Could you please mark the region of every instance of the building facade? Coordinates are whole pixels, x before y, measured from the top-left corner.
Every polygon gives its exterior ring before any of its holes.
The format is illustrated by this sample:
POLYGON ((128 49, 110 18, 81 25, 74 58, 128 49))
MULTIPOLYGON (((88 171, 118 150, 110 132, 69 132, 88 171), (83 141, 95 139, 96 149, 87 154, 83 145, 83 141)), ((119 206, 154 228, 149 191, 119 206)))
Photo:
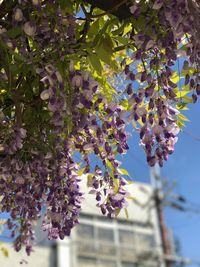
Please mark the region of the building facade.
MULTIPOLYGON (((137 267, 165 267, 162 251, 162 246, 158 218, 153 195, 153 191, 150 185, 142 183, 134 183, 128 186, 134 200, 130 200, 128 211, 128 220, 126 212, 122 211, 117 219, 111 220, 102 215, 100 211, 96 206, 95 196, 86 193, 81 215, 80 224, 72 232, 71 237, 61 241, 57 241, 56 243, 44 242, 45 236, 40 233, 38 237, 40 245, 36 247, 36 252, 28 258, 29 266, 46 267, 137 267)), ((27 260, 27 257, 21 253, 16 253, 9 249, 10 255, 6 260, 0 253, 0 267, 8 267, 12 266, 17 267, 20 261, 20 257, 27 260)), ((82 184, 83 191, 87 192, 86 184, 82 184)))

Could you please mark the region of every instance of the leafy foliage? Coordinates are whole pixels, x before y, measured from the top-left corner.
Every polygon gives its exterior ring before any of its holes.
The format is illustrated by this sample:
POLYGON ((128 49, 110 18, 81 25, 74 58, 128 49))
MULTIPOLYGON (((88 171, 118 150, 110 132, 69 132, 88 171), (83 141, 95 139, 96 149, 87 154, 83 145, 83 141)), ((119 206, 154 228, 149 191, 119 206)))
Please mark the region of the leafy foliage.
POLYGON ((123 177, 128 175, 127 171, 121 168, 116 156, 126 153, 128 149, 127 141, 130 134, 126 132, 126 126, 131 123, 140 136, 140 143, 146 153, 148 165, 153 166, 157 162, 162 166, 169 154, 173 153, 178 134, 187 119, 180 111, 186 110, 189 103, 195 103, 200 92, 199 62, 200 58, 200 15, 198 2, 193 0, 165 0, 133 1, 129 9, 129 18, 122 20, 116 17, 121 4, 127 4, 123 0, 116 6, 106 12, 92 6, 87 1, 73 0, 33 0, 1 1, 0 8, 0 101, 1 105, 0 114, 0 177, 1 211, 10 213, 11 218, 6 222, 11 232, 17 252, 25 244, 27 255, 31 252, 34 239, 33 224, 43 215, 43 229, 47 231, 49 239, 64 238, 78 222, 82 198, 79 185, 80 175, 84 173, 89 174, 88 183, 96 197, 98 208, 109 217, 117 216, 122 208, 126 210, 128 194, 124 188, 127 182, 123 177), (97 165, 92 164, 91 158, 95 158, 97 165))

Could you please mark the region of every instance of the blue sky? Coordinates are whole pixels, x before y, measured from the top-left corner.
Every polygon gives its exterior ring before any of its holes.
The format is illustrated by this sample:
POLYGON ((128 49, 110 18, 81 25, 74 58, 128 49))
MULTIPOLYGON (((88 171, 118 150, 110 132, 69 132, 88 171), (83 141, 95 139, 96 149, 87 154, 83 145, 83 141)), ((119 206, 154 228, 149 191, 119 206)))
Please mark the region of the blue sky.
MULTIPOLYGON (((183 132, 179 134, 179 140, 175 147, 175 153, 169 157, 169 159, 161 170, 161 175, 171 181, 176 181, 176 186, 174 192, 182 195, 192 203, 198 204, 200 207, 200 119, 199 113, 200 107, 200 101, 194 105, 190 105, 190 110, 184 114, 189 118, 190 122, 187 122, 186 127, 183 132)), ((187 266, 192 267, 196 267, 200 265, 200 214, 195 214, 188 212, 182 213, 171 208, 165 208, 165 215, 168 228, 172 229, 176 237, 180 240, 182 252, 182 255, 198 262, 199 264, 195 263, 187 266)), ((133 133, 131 140, 129 141, 130 149, 127 154, 123 159, 123 165, 122 167, 128 170, 131 177, 136 181, 150 182, 149 169, 147 165, 144 153, 142 149, 138 144, 139 138, 137 133, 133 133)))
MULTIPOLYGON (((179 140, 175 147, 175 151, 173 155, 172 154, 161 170, 161 175, 169 181, 175 181, 176 185, 173 192, 183 195, 191 204, 191 207, 194 207, 194 204, 198 204, 200 208, 200 119, 199 121, 200 99, 199 102, 194 105, 190 105, 190 110, 184 113, 189 118, 190 122, 187 122, 184 131, 179 134, 179 140)), ((200 214, 189 212, 181 212, 170 208, 166 208, 165 211, 167 226, 173 230, 174 234, 181 242, 182 252, 183 256, 187 257, 199 262, 199 266, 196 262, 188 266, 193 267, 200 266, 200 214)), ((138 141, 139 139, 136 133, 134 133, 129 143, 130 149, 128 153, 123 160, 123 167, 127 169, 134 180, 137 181, 149 182, 149 168, 148 168, 143 150, 138 145, 138 141)))

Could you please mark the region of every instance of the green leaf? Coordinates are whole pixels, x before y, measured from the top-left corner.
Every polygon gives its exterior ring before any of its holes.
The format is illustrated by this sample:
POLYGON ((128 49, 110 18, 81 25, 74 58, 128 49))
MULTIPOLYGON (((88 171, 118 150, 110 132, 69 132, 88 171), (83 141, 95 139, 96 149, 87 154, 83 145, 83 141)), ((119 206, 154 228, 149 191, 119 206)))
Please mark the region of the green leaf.
POLYGON ((101 20, 99 20, 101 30, 100 30, 98 34, 96 34, 96 35, 93 42, 93 46, 99 45, 98 44, 99 42, 106 32, 107 29, 109 25, 110 25, 116 21, 118 19, 112 19, 105 22, 102 18, 101 20))
POLYGON ((100 39, 99 44, 96 48, 96 49, 98 56, 100 56, 103 61, 109 64, 110 64, 111 58, 113 54, 113 43, 111 37, 107 34, 106 34, 100 39))
POLYGON ((59 0, 59 3, 62 9, 63 10, 71 14, 73 14, 73 4, 72 0, 59 0))
POLYGON ((5 247, 1 247, 1 252, 3 253, 4 257, 8 257, 9 255, 8 251, 5 247))
POLYGON ((99 74, 101 74, 102 70, 102 66, 100 60, 97 56, 98 55, 93 54, 89 54, 88 58, 91 65, 94 70, 99 74))
POLYGON ((177 72, 174 72, 170 79, 171 79, 172 82, 176 84, 180 81, 181 78, 184 78, 180 76, 179 75, 177 72))
POLYGON ((127 179, 126 181, 127 181, 129 185, 131 185, 135 182, 132 180, 127 179))
POLYGON ((140 15, 142 16, 139 16, 139 19, 138 17, 135 24, 137 27, 138 31, 144 32, 146 27, 146 22, 145 24, 146 19, 144 15, 140 15))
POLYGON ((129 200, 133 200, 134 202, 135 198, 135 197, 130 196, 126 198, 129 200))
POLYGON ((97 20, 91 24, 89 28, 88 33, 87 33, 89 37, 94 37, 97 33, 99 30, 99 20, 97 20))
POLYGON ((178 91, 176 94, 176 96, 180 98, 192 92, 190 91, 178 91))
POLYGON ((127 170, 122 168, 118 168, 118 170, 122 175, 129 176, 130 178, 130 176, 127 170))
POLYGON ((181 129, 181 128, 185 127, 185 123, 183 121, 179 120, 177 122, 178 127, 181 129))
MULTIPOLYGON (((85 168, 81 168, 80 170, 79 169, 77 173, 80 176, 84 174, 85 168)), ((88 176, 89 177, 89 176, 88 176)), ((89 178, 88 179, 89 179, 89 178)))
POLYGON ((196 69, 192 67, 188 67, 187 69, 182 70, 182 74, 185 76, 187 74, 189 74, 191 77, 196 71, 196 69))
POLYGON ((188 83, 187 85, 182 86, 181 89, 183 91, 190 91, 190 87, 188 83))
POLYGON ((193 103, 193 99, 191 97, 185 96, 184 95, 183 99, 186 104, 191 103, 193 103))
POLYGON ((20 27, 14 27, 7 32, 7 33, 9 37, 14 38, 21 34, 22 32, 22 28, 20 27))
POLYGON ((189 110, 189 108, 185 106, 187 105, 184 103, 180 103, 176 105, 176 108, 179 110, 189 110))
POLYGON ((121 209, 119 207, 117 210, 116 208, 115 215, 116 219, 119 215, 121 211, 121 209))
POLYGON ((93 180, 93 175, 89 174, 87 177, 87 186, 92 186, 93 180))
POLYGON ((112 31, 112 35, 115 36, 123 35, 121 34, 123 33, 125 26, 125 24, 120 25, 122 26, 118 25, 121 26, 116 29, 117 30, 112 31))
POLYGON ((125 35, 132 30, 132 26, 133 25, 129 24, 124 28, 123 37, 125 35))
POLYGON ((131 40, 121 36, 116 37, 118 38, 115 38, 116 41, 124 45, 127 45, 130 41, 131 40))
POLYGON ((129 218, 128 209, 126 208, 124 208, 125 213, 127 221, 129 218))
POLYGON ((185 116, 183 114, 179 114, 178 116, 181 120, 185 121, 189 121, 189 119, 185 116))

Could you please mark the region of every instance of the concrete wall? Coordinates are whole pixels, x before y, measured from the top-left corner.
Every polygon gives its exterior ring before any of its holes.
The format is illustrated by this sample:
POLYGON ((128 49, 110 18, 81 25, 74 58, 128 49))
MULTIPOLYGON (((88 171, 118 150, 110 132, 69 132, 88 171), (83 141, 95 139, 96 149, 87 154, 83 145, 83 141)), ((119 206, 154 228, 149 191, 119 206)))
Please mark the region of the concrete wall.
MULTIPOLYGON (((151 213, 152 210, 156 211, 155 210, 155 205, 153 199, 153 192, 152 188, 149 184, 141 183, 136 182, 138 183, 133 182, 132 184, 126 186, 126 188, 134 199, 135 200, 128 200, 129 204, 128 209, 129 220, 132 221, 140 223, 151 223, 157 225, 156 216, 155 212, 151 213)), ((85 200, 83 201, 82 210, 83 213, 93 215, 102 216, 100 209, 96 207, 97 203, 95 199, 95 195, 90 194, 88 193, 91 189, 86 186, 87 181, 87 177, 83 175, 83 180, 81 184, 81 188, 84 193, 85 193, 84 196, 85 200)), ((120 219, 126 219, 126 215, 124 211, 122 211, 119 216, 120 219)))
POLYGON ((32 267, 56 267, 56 263, 55 252, 53 248, 49 247, 42 247, 38 246, 33 248, 35 252, 30 255, 32 256, 27 256, 25 252, 23 250, 19 252, 15 252, 11 244, 3 243, 2 243, 0 247, 0 248, 3 247, 7 249, 9 254, 6 258, 0 250, 0 267, 19 267, 23 266, 32 267), (20 264, 21 260, 22 262, 24 260, 28 262, 28 264, 20 264))
MULTIPOLYGON (((24 259, 28 261, 28 265, 23 265, 29 267, 70 267, 75 266, 73 258, 76 257, 77 248, 76 243, 73 239, 66 238, 66 240, 56 242, 56 250, 49 246, 39 246, 34 248, 35 252, 28 258, 24 252, 15 253, 10 243, 5 245, 9 252, 9 257, 6 259, 0 251, 0 267, 17 267, 21 266, 20 261, 24 259)), ((137 224, 147 224, 147 227, 143 227, 142 231, 145 233, 150 231, 155 237, 156 245, 156 249, 158 253, 162 258, 161 240, 159 230, 159 226, 158 222, 157 213, 153 197, 153 191, 151 186, 147 184, 141 183, 134 183, 127 186, 127 188, 134 200, 130 200, 128 210, 129 218, 128 220, 136 223, 135 230, 137 230, 137 224), (152 227, 148 227, 149 224, 152 227)), ((96 207, 96 203, 95 196, 88 193, 90 189, 86 185, 87 181, 87 177, 83 176, 83 181, 81 185, 82 190, 85 194, 85 199, 82 206, 82 213, 94 216, 102 216, 100 210, 96 207)), ((119 216, 120 219, 125 220, 127 219, 124 211, 122 211, 119 216)), ((38 231, 40 239, 43 240, 45 234, 38 231)), ((159 267, 165 266, 160 262, 159 267)), ((138 231, 142 228, 138 225, 138 231)), ((72 238, 73 234, 77 231, 72 231, 72 238)))

